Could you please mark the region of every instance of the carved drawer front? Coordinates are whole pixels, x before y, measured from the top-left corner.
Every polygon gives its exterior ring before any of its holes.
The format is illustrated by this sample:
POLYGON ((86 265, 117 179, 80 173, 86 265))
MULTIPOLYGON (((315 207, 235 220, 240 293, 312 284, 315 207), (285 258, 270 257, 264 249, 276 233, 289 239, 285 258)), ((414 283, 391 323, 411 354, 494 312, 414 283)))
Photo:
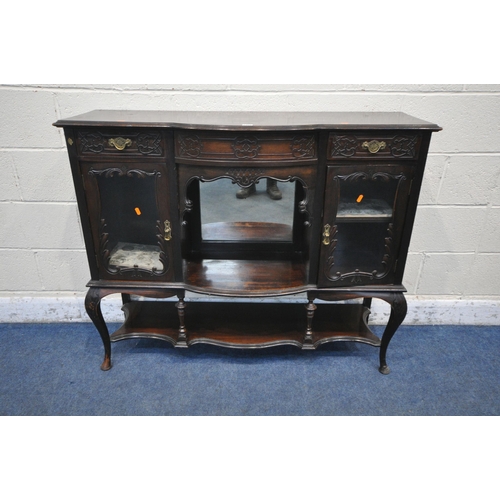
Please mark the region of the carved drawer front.
POLYGON ((331 132, 329 136, 327 154, 329 159, 360 159, 364 158, 372 160, 375 159, 407 159, 412 160, 417 159, 421 141, 421 135, 417 133, 392 133, 372 134, 360 132, 361 133, 335 133, 331 132))
POLYGON ((185 162, 193 162, 210 160, 235 162, 236 161, 256 162, 289 161, 296 162, 302 160, 317 160, 317 143, 315 134, 287 133, 280 134, 261 132, 252 133, 248 132, 221 132, 215 133, 211 132, 201 133, 178 132, 175 136, 175 153, 177 160, 185 162))
POLYGON ((79 155, 103 156, 112 156, 117 157, 121 156, 132 157, 165 157, 165 144, 161 133, 157 130, 141 129, 136 129, 132 130, 128 129, 84 129, 77 132, 77 148, 79 155))

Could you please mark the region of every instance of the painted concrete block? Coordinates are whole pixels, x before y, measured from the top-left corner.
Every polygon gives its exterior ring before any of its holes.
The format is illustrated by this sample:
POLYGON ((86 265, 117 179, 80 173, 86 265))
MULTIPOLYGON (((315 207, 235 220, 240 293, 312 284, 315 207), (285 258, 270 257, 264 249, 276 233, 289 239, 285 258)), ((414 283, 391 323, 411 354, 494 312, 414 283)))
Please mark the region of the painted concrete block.
POLYGON ((419 200, 419 205, 431 205, 436 203, 445 169, 446 166, 449 161, 449 157, 445 155, 436 154, 438 155, 429 155, 426 164, 419 200))
POLYGON ((476 255, 474 262, 466 279, 464 280, 466 284, 464 291, 466 295, 481 296, 481 295, 494 296, 498 296, 498 289, 500 281, 500 252, 492 254, 480 254, 476 255))
POLYGON ((19 182, 16 175, 11 151, 0 151, 0 171, 2 174, 2 186, 0 190, 0 201, 17 201, 21 200, 21 194, 19 186, 19 182))
POLYGON ((493 253, 500 252, 500 207, 492 207, 487 212, 486 220, 484 228, 480 236, 478 251, 482 253, 493 252, 493 253))
POLYGON ((461 205, 485 205, 489 203, 495 191, 500 184, 500 156, 470 155, 452 155, 449 160, 439 194, 438 201, 439 204, 461 205))
POLYGON ((118 93, 97 91, 85 93, 75 90, 75 92, 55 92, 61 115, 66 117, 96 109, 150 109, 212 111, 244 110, 291 111, 295 110, 320 111, 374 111, 378 110, 399 111, 402 104, 403 96, 398 94, 347 92, 264 92, 254 91, 242 92, 234 91, 220 92, 186 91, 176 92, 160 92, 148 93, 132 90, 118 93))
POLYGON ((59 132, 51 125, 57 118, 54 96, 50 91, 35 89, 6 89, 0 87, 0 108, 2 112, 2 118, 0 122, 0 148, 49 148, 60 147, 61 143, 59 132))
MULTIPOLYGON (((466 321, 473 307, 492 318, 489 303, 482 309, 475 303, 465 304, 463 297, 474 296, 499 298, 498 283, 500 236, 500 151, 498 140, 500 129, 500 84, 426 84, 418 85, 396 84, 379 85, 373 84, 135 84, 53 85, 0 86, 0 107, 4 116, 0 126, 0 168, 3 174, 3 183, 0 192, 0 290, 34 293, 63 293, 75 288, 82 294, 89 274, 68 160, 61 131, 51 125, 60 117, 67 117, 99 108, 107 109, 240 110, 402 111, 441 125, 445 130, 433 135, 404 280, 410 295, 414 293, 417 301, 426 296, 461 297, 447 307, 460 308, 460 321, 466 321)), ((433 299, 416 312, 415 321, 424 321, 425 311, 434 309, 433 299)), ((443 306, 437 305, 440 321, 453 321, 443 306)))
POLYGON ((406 94, 404 104, 401 110, 422 119, 436 123, 444 129, 433 135, 431 142, 431 152, 448 153, 478 152, 485 153, 498 151, 498 139, 500 132, 500 94, 445 94, 438 93, 434 94, 418 95, 406 94))
POLYGON ((11 154, 14 165, 19 181, 20 190, 24 201, 75 201, 76 197, 71 174, 67 152, 62 150, 35 150, 13 151, 11 154))
POLYGON ((421 206, 417 212, 410 248, 411 252, 456 252, 460 253, 467 252, 475 252, 486 220, 486 207, 451 207, 421 206))
POLYGON ((40 274, 43 290, 59 291, 86 292, 86 285, 90 278, 90 274, 87 261, 86 252, 82 250, 38 250, 36 253, 36 258, 40 270, 40 274))
POLYGON ((5 291, 37 291, 41 290, 41 284, 34 252, 30 250, 19 249, 15 250, 10 250, 0 249, 0 290, 5 291))
POLYGON ((460 295, 464 294, 467 285, 465 277, 469 275, 471 269, 474 262, 474 254, 427 254, 423 264, 417 291, 417 295, 460 295))
POLYGON ((491 194, 491 198, 490 198, 492 206, 500 207, 500 182, 499 182, 496 187, 492 190, 491 194))
POLYGON ((59 92, 55 91, 55 94, 61 118, 66 118, 90 111, 96 109, 143 109, 147 110, 156 109, 173 109, 168 106, 162 108, 162 104, 157 102, 154 94, 142 91, 120 92, 106 92, 97 90, 92 92, 83 92, 78 89, 73 92, 59 92))
POLYGON ((422 264, 424 260, 424 254, 418 253, 409 253, 407 258, 403 280, 403 285, 406 287, 409 294, 416 294, 422 264))
POLYGON ((66 203, 0 203, 0 240, 5 248, 29 248, 34 249, 41 248, 82 249, 84 245, 76 204, 66 203))

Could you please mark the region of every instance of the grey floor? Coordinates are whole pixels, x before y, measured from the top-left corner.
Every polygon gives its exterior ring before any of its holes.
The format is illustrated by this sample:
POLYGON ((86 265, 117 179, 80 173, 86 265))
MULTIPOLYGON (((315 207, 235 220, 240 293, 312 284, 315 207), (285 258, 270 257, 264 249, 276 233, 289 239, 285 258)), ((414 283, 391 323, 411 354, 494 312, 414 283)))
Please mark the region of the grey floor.
MULTIPOLYGON (((179 349, 159 340, 128 340, 112 344, 113 368, 105 373, 99 369, 104 354, 101 340, 92 323, 19 324, 0 324, 0 415, 86 415, 256 416, 432 416, 498 416, 500 411, 500 338, 497 327, 456 326, 402 326, 394 337, 388 350, 389 376, 378 373, 378 349, 368 345, 343 342, 328 344, 314 351, 304 351, 293 346, 248 350, 220 348, 208 345, 194 345, 187 349, 179 349)), ((305 429, 308 439, 324 440, 321 431, 336 435, 345 431, 342 427, 331 429, 316 426, 317 438, 311 438, 311 429, 305 429)), ((462 446, 463 434, 458 430, 455 446, 462 446)), ((384 329, 380 326, 373 326, 374 333, 380 335, 384 329)), ((168 430, 158 429, 159 433, 172 434, 168 430)), ((111 332, 120 325, 109 324, 111 332)))

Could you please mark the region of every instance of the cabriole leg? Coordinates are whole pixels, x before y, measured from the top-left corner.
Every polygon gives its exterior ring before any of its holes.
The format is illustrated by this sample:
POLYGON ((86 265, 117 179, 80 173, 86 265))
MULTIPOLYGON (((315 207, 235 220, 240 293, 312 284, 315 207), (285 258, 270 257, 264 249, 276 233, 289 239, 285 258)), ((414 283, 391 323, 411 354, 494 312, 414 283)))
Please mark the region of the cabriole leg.
POLYGON ((405 318, 407 311, 407 303, 403 293, 391 293, 388 298, 382 298, 391 304, 391 311, 389 320, 382 337, 380 349, 380 364, 379 371, 383 374, 389 374, 390 370, 386 362, 386 354, 388 346, 394 334, 405 318))
POLYGON ((101 300, 104 295, 99 287, 90 287, 85 299, 85 305, 86 311, 99 333, 103 342, 105 354, 104 353, 104 358, 101 368, 104 372, 111 368, 111 345, 109 333, 101 311, 101 300))

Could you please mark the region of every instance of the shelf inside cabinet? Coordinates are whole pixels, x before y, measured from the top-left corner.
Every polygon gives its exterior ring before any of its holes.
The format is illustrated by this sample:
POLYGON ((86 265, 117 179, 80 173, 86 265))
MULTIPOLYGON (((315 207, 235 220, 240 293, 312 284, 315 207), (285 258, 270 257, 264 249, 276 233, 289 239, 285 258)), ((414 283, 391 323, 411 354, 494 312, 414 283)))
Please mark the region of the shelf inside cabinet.
POLYGON ((251 295, 260 296, 289 294, 302 291, 307 283, 307 265, 302 261, 280 260, 200 259, 202 260, 184 260, 184 278, 186 283, 192 290, 224 295, 251 295))
POLYGON ((392 216, 393 211, 391 206, 384 200, 378 199, 373 199, 368 201, 359 203, 357 202, 340 202, 338 208, 336 217, 337 221, 347 222, 370 221, 375 222, 384 221, 390 219, 392 216))

